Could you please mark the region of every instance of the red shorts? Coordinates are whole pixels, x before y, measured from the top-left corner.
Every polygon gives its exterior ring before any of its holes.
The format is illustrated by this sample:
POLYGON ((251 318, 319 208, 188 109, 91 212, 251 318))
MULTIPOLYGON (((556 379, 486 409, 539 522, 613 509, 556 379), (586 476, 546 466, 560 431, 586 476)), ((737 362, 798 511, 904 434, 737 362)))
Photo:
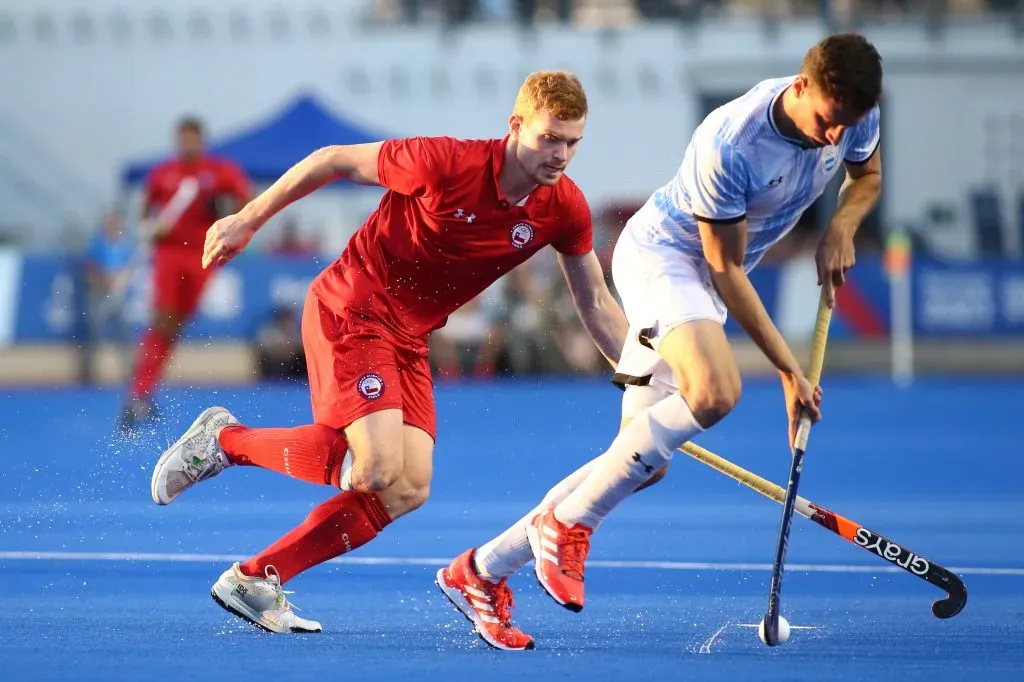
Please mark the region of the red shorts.
POLYGON ((191 317, 197 308, 204 289, 215 269, 211 268, 206 270, 202 269, 202 252, 193 249, 165 248, 157 248, 153 255, 153 310, 172 313, 184 318, 191 317))
POLYGON ((365 321, 340 317, 321 303, 311 292, 306 298, 302 319, 302 336, 307 365, 314 422, 336 429, 343 429, 359 418, 384 409, 401 409, 405 423, 423 430, 436 440, 436 419, 432 378, 426 347, 421 350, 410 350, 387 340, 381 332, 365 321))

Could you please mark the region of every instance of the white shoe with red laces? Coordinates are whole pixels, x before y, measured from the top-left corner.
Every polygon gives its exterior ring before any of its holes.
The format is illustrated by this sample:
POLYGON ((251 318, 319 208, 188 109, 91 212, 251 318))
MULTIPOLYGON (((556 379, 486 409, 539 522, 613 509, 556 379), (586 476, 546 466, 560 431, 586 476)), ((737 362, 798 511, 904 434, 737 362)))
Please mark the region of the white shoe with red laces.
POLYGON ((592 529, 578 522, 570 527, 560 522, 555 516, 553 508, 535 516, 527 527, 527 536, 534 555, 536 576, 541 586, 557 603, 574 612, 580 612, 584 605, 584 566, 589 551, 592 529))
POLYGON ((495 648, 505 650, 519 650, 534 649, 535 645, 532 638, 511 624, 513 596, 505 578, 496 584, 483 579, 477 575, 472 563, 475 550, 471 548, 454 559, 450 565, 437 571, 436 583, 451 603, 474 624, 475 630, 486 643, 495 648))

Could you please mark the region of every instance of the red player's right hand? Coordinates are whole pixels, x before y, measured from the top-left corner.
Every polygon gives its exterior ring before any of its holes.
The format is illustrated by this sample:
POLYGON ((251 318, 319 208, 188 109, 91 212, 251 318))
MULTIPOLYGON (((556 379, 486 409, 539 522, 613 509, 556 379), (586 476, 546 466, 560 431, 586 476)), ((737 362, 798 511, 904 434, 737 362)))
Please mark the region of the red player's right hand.
POLYGON ((203 268, 207 269, 212 265, 220 265, 226 263, 243 250, 252 238, 256 228, 239 213, 224 217, 216 222, 207 230, 202 263, 203 268))

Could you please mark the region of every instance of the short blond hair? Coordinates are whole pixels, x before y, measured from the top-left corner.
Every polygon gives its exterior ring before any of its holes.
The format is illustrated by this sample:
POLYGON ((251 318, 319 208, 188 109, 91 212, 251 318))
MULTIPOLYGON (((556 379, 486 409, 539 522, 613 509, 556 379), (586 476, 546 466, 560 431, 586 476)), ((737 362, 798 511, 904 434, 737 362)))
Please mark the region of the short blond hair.
POLYGON ((578 78, 570 72, 561 70, 550 70, 531 73, 522 84, 514 105, 513 114, 521 117, 528 124, 537 112, 545 109, 558 119, 565 121, 581 119, 587 115, 588 107, 585 92, 578 78))

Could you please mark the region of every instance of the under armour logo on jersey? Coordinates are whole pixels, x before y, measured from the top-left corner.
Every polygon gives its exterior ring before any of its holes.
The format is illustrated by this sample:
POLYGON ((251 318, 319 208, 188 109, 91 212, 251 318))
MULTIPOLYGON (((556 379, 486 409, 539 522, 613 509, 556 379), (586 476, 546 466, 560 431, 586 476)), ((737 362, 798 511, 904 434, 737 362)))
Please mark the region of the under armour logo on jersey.
POLYGON ((778 187, 783 181, 783 176, 779 176, 769 181, 767 186, 770 188, 778 187))
POLYGON ((455 211, 454 218, 460 219, 465 218, 467 223, 472 223, 476 217, 474 213, 466 216, 463 209, 460 208, 455 211))
POLYGON ((635 453, 631 459, 636 462, 642 466, 645 472, 649 474, 653 471, 654 467, 648 464, 644 461, 639 453, 635 453))

